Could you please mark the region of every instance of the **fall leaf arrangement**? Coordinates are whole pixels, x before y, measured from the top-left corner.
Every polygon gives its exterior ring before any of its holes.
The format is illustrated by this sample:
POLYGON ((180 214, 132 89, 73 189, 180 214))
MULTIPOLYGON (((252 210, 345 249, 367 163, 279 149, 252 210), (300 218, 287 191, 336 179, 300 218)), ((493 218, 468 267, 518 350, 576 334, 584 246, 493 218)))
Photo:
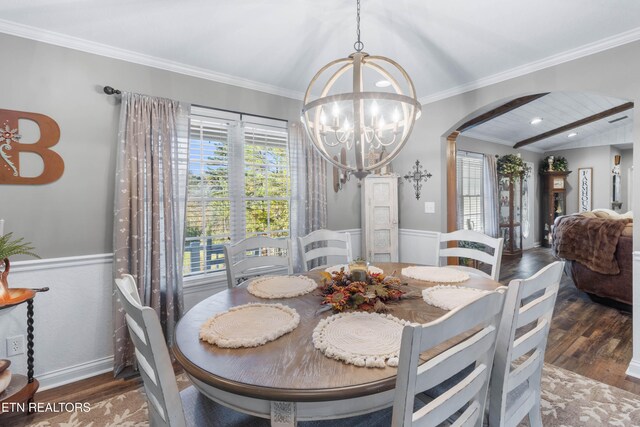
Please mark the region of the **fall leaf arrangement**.
POLYGON ((384 312, 388 309, 385 303, 398 301, 404 297, 408 297, 407 293, 400 288, 405 285, 397 277, 381 274, 373 274, 367 273, 364 281, 354 281, 352 275, 342 270, 333 274, 322 272, 322 284, 320 288, 323 298, 322 304, 330 306, 336 312, 355 310, 370 312, 384 312))

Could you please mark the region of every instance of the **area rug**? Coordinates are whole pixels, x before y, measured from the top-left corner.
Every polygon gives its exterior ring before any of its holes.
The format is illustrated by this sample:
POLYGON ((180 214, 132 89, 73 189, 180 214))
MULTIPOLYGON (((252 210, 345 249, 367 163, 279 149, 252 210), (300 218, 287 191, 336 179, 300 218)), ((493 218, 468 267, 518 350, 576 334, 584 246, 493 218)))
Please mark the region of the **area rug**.
MULTIPOLYGON (((542 379, 542 419, 544 427, 627 426, 640 426, 640 396, 587 378, 577 374, 545 363, 542 379)), ((16 424, 22 426, 47 427, 100 427, 104 426, 123 427, 148 426, 146 399, 140 388, 92 404, 89 412, 64 413, 51 416, 39 413, 30 423, 16 424)), ((189 385, 189 380, 182 374, 177 377, 180 389, 189 385)), ((526 426, 529 422, 520 424, 526 426)), ((328 421, 327 427, 331 425, 328 421)))

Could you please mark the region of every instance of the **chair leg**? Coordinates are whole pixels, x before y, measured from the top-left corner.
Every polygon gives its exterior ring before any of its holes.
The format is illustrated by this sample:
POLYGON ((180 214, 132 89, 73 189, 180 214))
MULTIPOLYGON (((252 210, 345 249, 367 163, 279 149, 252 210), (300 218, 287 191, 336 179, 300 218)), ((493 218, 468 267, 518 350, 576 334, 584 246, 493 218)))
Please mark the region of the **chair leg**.
POLYGON ((536 402, 529 412, 528 416, 531 427, 543 427, 542 421, 541 418, 541 413, 540 400, 537 400, 536 402))

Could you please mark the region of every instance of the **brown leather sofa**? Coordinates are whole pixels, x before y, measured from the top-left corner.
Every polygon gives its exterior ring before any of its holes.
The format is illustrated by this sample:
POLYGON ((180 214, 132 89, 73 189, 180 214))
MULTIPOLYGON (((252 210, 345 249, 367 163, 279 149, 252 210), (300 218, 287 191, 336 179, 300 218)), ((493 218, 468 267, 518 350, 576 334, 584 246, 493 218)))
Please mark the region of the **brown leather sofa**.
MULTIPOLYGON (((570 273, 574 283, 577 288, 593 296, 607 299, 630 305, 632 305, 632 255, 633 249, 632 230, 632 222, 625 227, 620 236, 616 248, 615 257, 621 273, 614 275, 609 275, 603 274, 593 271, 579 262, 566 260, 566 268, 570 273)), ((587 217, 616 219, 621 217, 612 214, 610 211, 601 211, 587 212, 580 214, 587 217)), ((558 217, 555 222, 556 226, 566 217, 558 217)))

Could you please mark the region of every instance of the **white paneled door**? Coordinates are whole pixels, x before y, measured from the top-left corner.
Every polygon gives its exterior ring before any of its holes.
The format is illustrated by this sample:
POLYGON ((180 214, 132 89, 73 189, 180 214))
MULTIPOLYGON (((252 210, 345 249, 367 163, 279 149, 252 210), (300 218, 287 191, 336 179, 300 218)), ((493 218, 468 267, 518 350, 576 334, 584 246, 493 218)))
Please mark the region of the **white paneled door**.
POLYGON ((365 178, 362 193, 362 223, 363 231, 362 238, 363 254, 368 262, 398 262, 398 175, 370 175, 365 178))

